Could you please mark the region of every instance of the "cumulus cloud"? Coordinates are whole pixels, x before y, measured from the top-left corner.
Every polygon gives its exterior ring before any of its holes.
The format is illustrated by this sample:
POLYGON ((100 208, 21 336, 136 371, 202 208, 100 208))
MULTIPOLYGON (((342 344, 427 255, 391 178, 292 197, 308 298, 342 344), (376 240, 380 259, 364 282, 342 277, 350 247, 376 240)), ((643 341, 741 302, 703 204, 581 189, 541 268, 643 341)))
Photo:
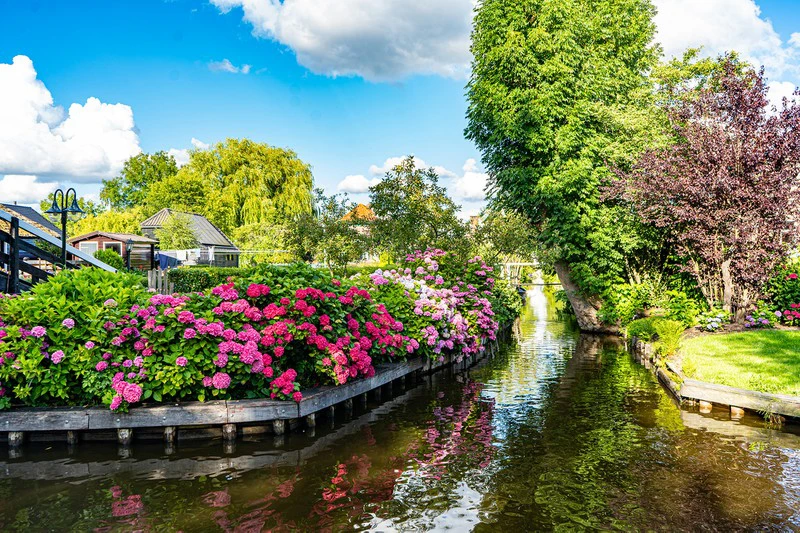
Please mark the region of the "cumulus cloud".
POLYGON ((213 61, 208 63, 208 68, 213 72, 224 72, 237 74, 239 73, 248 75, 252 67, 248 64, 244 64, 240 67, 235 66, 231 61, 226 58, 221 61, 213 61))
MULTIPOLYGON (((407 158, 403 157, 391 157, 386 159, 382 165, 371 165, 369 170, 372 175, 384 175, 398 166, 407 158)), ((424 160, 415 157, 414 161, 416 169, 426 169, 433 168, 436 173, 441 177, 456 177, 456 174, 441 166, 432 166, 427 164, 424 160)))
POLYGON ((453 179, 452 191, 455 198, 466 200, 473 201, 482 201, 486 199, 486 189, 488 181, 488 174, 479 171, 476 160, 471 158, 466 161, 463 167, 464 174, 453 179))
POLYGON ((376 185, 381 181, 377 178, 369 179, 362 175, 348 175, 337 185, 337 189, 341 192, 344 192, 356 194, 367 193, 370 187, 376 185))
MULTIPOLYGON (((170 148, 167 153, 174 158, 178 167, 182 167, 188 163, 190 159, 190 149, 184 149, 170 148)), ((206 150, 210 148, 210 145, 199 140, 193 137, 191 140, 191 144, 195 150, 206 150)))
MULTIPOLYGON (((430 166, 423 159, 415 158, 415 168, 420 169, 433 168, 440 177, 440 184, 446 187, 450 195, 458 202, 463 203, 462 214, 470 214, 481 209, 485 205, 488 174, 481 171, 476 160, 471 158, 466 161, 462 168, 462 173, 458 174, 442 166, 430 166)), ((370 174, 375 177, 370 179, 362 175, 354 175, 348 176, 341 181, 337 187, 339 191, 357 194, 368 192, 369 187, 379 183, 382 176, 400 164, 406 158, 402 157, 389 157, 380 165, 371 165, 369 169, 370 174)))
POLYGON ((794 92, 796 88, 795 84, 791 82, 770 82, 768 85, 769 89, 769 93, 768 95, 771 101, 777 108, 781 108, 783 99, 793 100, 796 99, 794 92))
POLYGON ((49 177, 66 177, 75 182, 95 182, 119 173, 126 159, 140 152, 139 141, 135 128, 132 109, 125 104, 107 104, 94 97, 88 98, 85 104, 72 103, 67 112, 54 104, 51 93, 39 79, 30 58, 21 55, 13 58, 11 65, 0 63, 0 174, 17 175, 22 174, 49 177))
POLYGON ((293 50, 299 63, 315 73, 333 76, 357 75, 372 81, 396 81, 415 74, 432 74, 463 79, 468 74, 470 58, 469 48, 474 2, 467 0, 211 0, 224 14, 241 7, 244 20, 252 25, 254 36, 272 39, 293 50))
POLYGON ((658 13, 655 18, 658 31, 657 40, 661 43, 667 57, 678 57, 689 47, 703 47, 703 54, 713 56, 732 50, 739 52, 743 58, 758 66, 764 65, 771 77, 779 77, 798 73, 798 52, 794 49, 800 41, 800 35, 793 33, 788 44, 784 43, 770 21, 763 18, 760 8, 754 0, 654 0, 658 13))
POLYGON ((49 194, 55 190, 57 186, 57 182, 52 182, 40 181, 36 176, 30 175, 19 175, 7 174, 0 181, 0 200, 5 203, 37 204, 49 194))

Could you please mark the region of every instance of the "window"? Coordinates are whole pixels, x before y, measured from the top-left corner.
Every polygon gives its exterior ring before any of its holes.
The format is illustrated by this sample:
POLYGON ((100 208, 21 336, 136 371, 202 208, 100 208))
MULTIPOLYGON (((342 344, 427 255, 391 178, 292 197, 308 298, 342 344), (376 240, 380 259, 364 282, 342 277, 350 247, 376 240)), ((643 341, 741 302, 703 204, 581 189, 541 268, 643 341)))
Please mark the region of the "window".
POLYGON ((122 244, 118 242, 105 242, 103 246, 104 250, 113 250, 118 253, 116 254, 122 255, 122 244))
POLYGON ((79 243, 79 250, 87 254, 92 256, 98 249, 98 242, 84 241, 79 243))

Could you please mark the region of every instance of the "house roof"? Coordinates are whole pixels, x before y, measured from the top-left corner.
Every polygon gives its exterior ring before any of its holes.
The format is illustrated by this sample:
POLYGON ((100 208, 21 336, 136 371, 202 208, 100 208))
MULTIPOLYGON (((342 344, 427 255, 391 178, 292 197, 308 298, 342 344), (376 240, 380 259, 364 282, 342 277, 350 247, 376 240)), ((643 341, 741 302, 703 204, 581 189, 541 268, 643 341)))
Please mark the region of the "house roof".
POLYGON ((139 235, 123 233, 117 233, 98 231, 88 233, 67 239, 69 243, 74 243, 94 238, 99 236, 123 243, 125 243, 129 240, 132 240, 134 244, 158 244, 157 240, 147 237, 139 235))
POLYGON ((344 221, 363 222, 373 222, 376 218, 374 211, 369 206, 359 203, 341 219, 344 221))
POLYGON ((56 237, 61 238, 61 230, 45 217, 33 208, 27 206, 12 204, 4 204, 0 204, 0 209, 12 215, 24 220, 30 224, 39 228, 56 237))
POLYGON ((141 223, 140 226, 143 229, 160 229, 169 217, 176 214, 188 216, 190 219, 191 227, 196 240, 202 245, 207 246, 216 246, 237 249, 233 243, 223 232, 204 216, 194 213, 186 213, 164 208, 141 223))

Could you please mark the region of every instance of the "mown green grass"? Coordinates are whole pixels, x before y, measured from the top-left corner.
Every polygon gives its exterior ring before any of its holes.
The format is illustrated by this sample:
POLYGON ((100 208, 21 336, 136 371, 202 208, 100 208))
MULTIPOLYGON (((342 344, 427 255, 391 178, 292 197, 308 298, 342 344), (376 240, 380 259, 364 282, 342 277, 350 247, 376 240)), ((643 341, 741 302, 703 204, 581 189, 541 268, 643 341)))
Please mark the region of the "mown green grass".
POLYGON ((688 377, 702 381, 770 393, 786 394, 800 396, 800 331, 788 330, 759 330, 747 332, 703 336, 684 340, 681 344, 680 353, 683 358, 683 370, 688 377))

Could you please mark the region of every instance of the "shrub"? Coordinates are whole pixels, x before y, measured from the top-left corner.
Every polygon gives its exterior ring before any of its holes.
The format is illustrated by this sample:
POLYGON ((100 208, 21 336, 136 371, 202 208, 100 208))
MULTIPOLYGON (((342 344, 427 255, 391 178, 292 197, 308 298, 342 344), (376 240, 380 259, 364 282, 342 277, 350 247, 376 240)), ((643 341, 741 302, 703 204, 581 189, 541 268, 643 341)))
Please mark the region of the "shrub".
POLYGON ((700 311, 700 305, 683 291, 671 290, 666 292, 667 301, 663 304, 666 312, 666 317, 672 320, 680 322, 687 327, 692 327, 696 322, 697 317, 700 311))
POLYGON ((174 290, 179 293, 200 292, 208 291, 221 284, 228 282, 229 278, 237 278, 246 276, 252 271, 249 269, 244 269, 233 267, 180 267, 182 268, 172 269, 168 272, 168 281, 174 284, 174 290))
POLYGON ((712 309, 702 313, 698 316, 697 321, 698 327, 706 331, 716 331, 724 327, 725 324, 730 323, 731 319, 731 315, 729 312, 719 309, 712 309))
POLYGON ((6 323, 0 326, 0 384, 13 392, 0 399, 0 408, 9 404, 10 399, 31 405, 54 404, 84 405, 105 403, 115 410, 142 401, 269 397, 300 400, 300 388, 329 384, 341 384, 358 377, 373 375, 375 363, 401 359, 412 353, 438 358, 450 353, 460 358, 484 351, 486 341, 496 338, 499 317, 512 317, 519 308, 519 298, 511 302, 507 288, 493 289, 492 268, 476 258, 460 269, 442 251, 430 251, 408 259, 403 273, 384 274, 377 272, 352 284, 333 279, 328 272, 303 265, 284 267, 261 267, 201 294, 147 295, 134 275, 114 274, 95 269, 65 272, 40 285, 28 295, 0 300, 0 315, 6 323), (447 279, 438 273, 440 259, 446 267, 447 279))
POLYGON ((665 319, 654 321, 653 325, 656 334, 657 340, 654 347, 660 355, 669 357, 674 355, 678 350, 681 338, 686 328, 683 322, 665 319))
POLYGON ((782 316, 781 311, 776 311, 762 301, 759 301, 756 306, 755 309, 746 316, 744 326, 746 328, 753 329, 772 328, 777 324, 782 316))
POLYGON ((631 321, 626 328, 628 337, 636 337, 643 341, 651 341, 656 335, 656 331, 654 325, 655 322, 664 319, 661 317, 649 317, 631 321))
POLYGON ((780 310, 790 309, 792 304, 800 304, 800 259, 795 259, 781 267, 768 283, 765 291, 769 298, 770 302, 780 310))
POLYGON ((85 380, 91 349, 110 340, 109 332, 100 325, 107 322, 116 323, 131 306, 146 299, 146 293, 137 276, 121 273, 112 273, 94 268, 62 271, 45 283, 38 284, 29 293, 0 300, 0 315, 4 324, 0 330, 0 379, 5 387, 10 387, 15 398, 31 405, 66 403, 80 404, 95 399, 94 381, 85 380))
POLYGON ((125 266, 124 260, 122 258, 115 250, 111 249, 101 249, 103 250, 98 250, 93 254, 95 258, 118 270, 122 270, 125 266))

